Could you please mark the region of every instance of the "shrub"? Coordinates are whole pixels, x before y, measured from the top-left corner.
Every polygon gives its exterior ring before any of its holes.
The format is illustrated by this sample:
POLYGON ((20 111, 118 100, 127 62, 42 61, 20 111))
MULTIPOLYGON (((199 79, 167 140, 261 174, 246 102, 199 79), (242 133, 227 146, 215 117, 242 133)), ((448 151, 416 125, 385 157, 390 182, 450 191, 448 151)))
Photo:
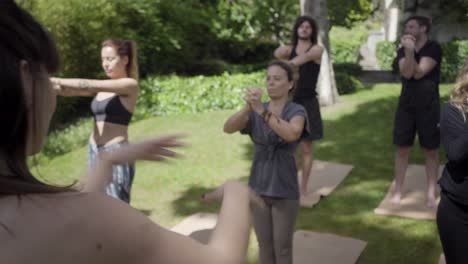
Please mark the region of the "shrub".
POLYGON ((365 89, 365 86, 353 75, 347 73, 341 72, 335 72, 335 76, 338 93, 341 95, 344 94, 350 94, 355 92, 359 90, 365 89))
POLYGON ((379 66, 382 70, 393 70, 392 65, 394 59, 396 55, 396 45, 394 42, 388 41, 382 41, 377 43, 376 52, 376 54, 379 66))
POLYGON ((337 88, 339 94, 349 94, 365 88, 365 86, 355 77, 360 75, 362 71, 360 65, 356 64, 348 63, 343 64, 334 64, 335 77, 337 88))
POLYGON ((468 56, 468 40, 455 40, 441 45, 443 54, 441 68, 441 82, 454 82, 460 71, 461 70, 465 60, 468 56))
POLYGON ((342 27, 333 27, 330 33, 331 59, 332 58, 334 64, 355 63, 359 62, 360 54, 360 47, 363 45, 367 38, 367 31, 362 24, 353 31, 342 27))
POLYGON ((145 118, 157 115, 164 115, 172 113, 192 113, 223 109, 231 109, 236 108, 244 104, 242 97, 243 97, 245 87, 260 86, 264 86, 264 71, 260 71, 252 74, 240 74, 232 75, 228 73, 212 77, 198 76, 189 78, 177 76, 157 77, 150 77, 140 83, 140 94, 135 119, 145 118))
POLYGON ((63 129, 55 130, 49 133, 44 146, 41 152, 41 155, 50 158, 62 155, 86 144, 89 138, 92 131, 93 122, 92 122, 91 118, 82 118, 75 122, 74 124, 70 125, 63 129))

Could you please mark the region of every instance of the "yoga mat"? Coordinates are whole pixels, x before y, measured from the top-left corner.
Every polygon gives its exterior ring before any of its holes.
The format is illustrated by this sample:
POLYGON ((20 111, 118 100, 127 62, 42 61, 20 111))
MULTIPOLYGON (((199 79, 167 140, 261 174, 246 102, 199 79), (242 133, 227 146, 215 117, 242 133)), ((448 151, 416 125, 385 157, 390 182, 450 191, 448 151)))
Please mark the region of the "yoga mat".
MULTIPOLYGON (((351 165, 335 163, 317 160, 314 160, 312 168, 311 175, 309 176, 308 187, 309 193, 305 196, 301 196, 300 203, 302 207, 312 207, 319 202, 322 197, 330 195, 335 189, 344 179, 350 172, 354 166, 351 165)), ((301 175, 299 175, 299 182, 301 182, 301 175)))
MULTIPOLYGON (((356 262, 365 247, 367 243, 357 239, 330 234, 300 230, 295 232, 293 246, 294 264, 318 263, 323 264, 352 264, 356 262)), ((212 232, 217 220, 217 215, 208 213, 197 213, 186 218, 181 222, 171 229, 174 231, 193 238, 205 244, 209 241, 212 232)))
POLYGON ((178 224, 171 229, 171 230, 180 234, 194 238, 202 243, 207 244, 211 236, 211 233, 217 222, 217 214, 207 213, 196 213, 186 218, 178 224))
POLYGON ((361 240, 348 237, 344 237, 333 234, 313 232, 311 231, 297 230, 294 235, 293 256, 294 254, 294 264, 308 264, 312 263, 329 264, 355 264, 360 255, 366 246, 367 242, 361 240))
MULTIPOLYGON (((374 209, 374 213, 381 215, 386 215, 417 219, 435 219, 436 215, 437 205, 433 208, 428 208, 426 205, 427 179, 425 167, 421 165, 409 165, 406 173, 401 200, 399 205, 392 204, 390 201, 391 196, 390 187, 384 199, 376 209, 374 209)), ((441 174, 444 166, 440 166, 438 178, 441 174)), ((440 191, 437 185, 437 196, 440 191)))

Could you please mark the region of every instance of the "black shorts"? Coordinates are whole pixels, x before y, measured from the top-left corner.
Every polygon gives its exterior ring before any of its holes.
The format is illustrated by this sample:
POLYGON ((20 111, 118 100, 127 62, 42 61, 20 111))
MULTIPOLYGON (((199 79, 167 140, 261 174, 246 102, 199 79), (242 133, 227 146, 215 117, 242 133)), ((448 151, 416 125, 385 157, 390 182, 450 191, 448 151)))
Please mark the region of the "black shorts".
POLYGON ((323 138, 323 127, 321 115, 320 110, 320 106, 317 97, 311 97, 307 98, 296 98, 292 101, 303 106, 306 110, 309 122, 309 130, 310 132, 308 136, 301 137, 301 140, 305 140, 312 141, 317 140, 323 138))
POLYGON ((393 143, 398 146, 413 146, 415 135, 417 133, 420 144, 421 147, 430 150, 439 148, 440 142, 440 132, 439 128, 440 112, 440 106, 438 100, 423 108, 415 108, 408 106, 403 106, 399 103, 395 116, 393 139, 393 143))

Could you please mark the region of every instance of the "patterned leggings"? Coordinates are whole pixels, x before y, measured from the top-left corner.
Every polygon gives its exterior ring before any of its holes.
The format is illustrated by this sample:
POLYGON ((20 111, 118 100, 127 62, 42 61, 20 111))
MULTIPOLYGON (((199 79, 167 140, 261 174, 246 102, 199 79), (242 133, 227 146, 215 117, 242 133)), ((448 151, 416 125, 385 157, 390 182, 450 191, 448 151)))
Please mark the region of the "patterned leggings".
MULTIPOLYGON (((130 196, 131 186, 134 178, 135 172, 135 168, 134 164, 125 163, 127 164, 120 164, 112 166, 112 180, 106 187, 106 193, 110 196, 123 201, 130 204, 130 196)), ((88 166, 89 172, 93 168, 96 162, 97 156, 99 152, 104 151, 112 151, 121 147, 129 143, 127 142, 120 143, 116 143, 108 146, 100 146, 92 144, 89 144, 88 151, 88 166)))

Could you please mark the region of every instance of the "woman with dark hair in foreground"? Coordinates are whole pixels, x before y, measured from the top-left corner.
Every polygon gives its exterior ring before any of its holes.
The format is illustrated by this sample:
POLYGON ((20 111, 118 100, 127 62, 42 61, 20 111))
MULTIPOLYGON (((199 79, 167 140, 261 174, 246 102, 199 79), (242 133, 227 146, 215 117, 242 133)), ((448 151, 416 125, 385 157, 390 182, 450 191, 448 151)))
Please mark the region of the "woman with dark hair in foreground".
POLYGON ((212 199, 223 199, 217 225, 209 243, 205 245, 161 227, 128 205, 105 195, 101 192, 111 179, 112 164, 133 163, 137 160, 160 160, 177 155, 170 148, 182 146, 178 136, 172 135, 149 139, 138 144, 128 144, 111 152, 98 153, 97 162, 82 192, 75 191, 72 187, 57 187, 43 183, 34 177, 27 166, 27 157, 40 151, 48 131, 49 123, 55 108, 56 96, 48 75, 58 70, 58 56, 55 45, 48 34, 34 18, 11 1, 0 1, 0 113, 2 127, 0 135, 0 263, 14 264, 19 263, 77 264, 108 263, 244 263, 248 241, 251 193, 246 186, 237 182, 229 181, 212 193, 206 195, 212 199))

